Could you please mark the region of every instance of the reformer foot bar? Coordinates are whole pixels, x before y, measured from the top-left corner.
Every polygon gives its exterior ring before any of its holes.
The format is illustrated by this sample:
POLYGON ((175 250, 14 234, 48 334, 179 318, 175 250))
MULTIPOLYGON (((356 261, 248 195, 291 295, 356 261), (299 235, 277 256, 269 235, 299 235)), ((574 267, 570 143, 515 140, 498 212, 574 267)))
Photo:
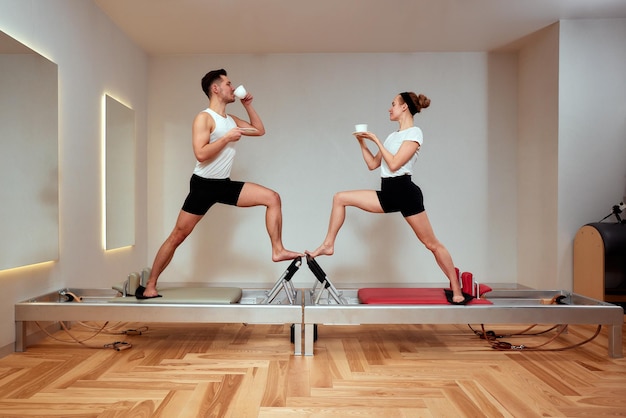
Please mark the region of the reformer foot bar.
POLYGON ((331 299, 338 304, 347 304, 346 300, 342 298, 342 294, 335 287, 327 276, 323 269, 319 265, 314 258, 307 254, 306 256, 307 264, 309 268, 317 279, 314 283, 313 287, 309 291, 311 299, 313 300, 315 304, 319 304, 320 300, 326 291, 329 299, 331 299), (317 287, 319 284, 320 286, 318 291, 317 287))
POLYGON ((298 270, 302 263, 301 257, 294 259, 285 271, 279 278, 271 290, 267 292, 267 303, 272 303, 282 290, 284 291, 288 299, 289 303, 293 305, 296 301, 297 296, 297 292, 291 280, 293 276, 298 270))
POLYGON ((320 291, 327 290, 328 296, 323 298, 315 291, 316 286, 305 294, 303 319, 304 329, 304 355, 314 355, 314 343, 318 334, 316 325, 403 324, 538 324, 589 324, 606 326, 608 330, 608 355, 613 358, 622 358, 622 331, 624 312, 621 307, 573 293, 560 290, 492 290, 483 295, 485 302, 473 303, 464 306, 447 304, 365 304, 360 301, 358 289, 348 289, 336 290, 327 275, 315 260, 306 258, 311 270, 316 277, 317 282, 323 285, 320 291), (560 304, 546 304, 546 300, 556 299, 560 300, 560 304))
POLYGON ((15 330, 16 334, 15 351, 24 352, 27 345, 27 322, 115 321, 129 322, 202 323, 289 324, 293 324, 294 355, 302 355, 302 315, 303 293, 292 286, 291 279, 301 264, 301 257, 293 260, 270 291, 259 289, 196 287, 172 287, 168 285, 159 286, 158 290, 162 297, 147 299, 137 299, 131 286, 126 282, 121 287, 126 290, 121 292, 118 285, 111 289, 63 289, 20 302, 15 305, 15 330), (278 298, 283 290, 285 295, 278 298))

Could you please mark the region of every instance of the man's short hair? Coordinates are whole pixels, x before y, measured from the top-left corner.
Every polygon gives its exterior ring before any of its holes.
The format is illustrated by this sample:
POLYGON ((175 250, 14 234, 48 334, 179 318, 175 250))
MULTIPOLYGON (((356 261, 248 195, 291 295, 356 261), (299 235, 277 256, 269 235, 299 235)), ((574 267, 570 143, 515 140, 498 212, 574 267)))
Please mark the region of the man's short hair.
POLYGON ((222 69, 214 70, 208 72, 202 79, 201 84, 203 92, 210 98, 210 86, 217 81, 223 76, 227 76, 226 70, 222 69))

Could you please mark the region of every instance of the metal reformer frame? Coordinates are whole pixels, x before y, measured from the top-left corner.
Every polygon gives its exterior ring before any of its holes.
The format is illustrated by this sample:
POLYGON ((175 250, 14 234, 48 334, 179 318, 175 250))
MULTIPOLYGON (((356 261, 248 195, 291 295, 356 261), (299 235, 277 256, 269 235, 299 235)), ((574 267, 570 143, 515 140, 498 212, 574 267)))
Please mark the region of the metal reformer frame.
POLYGON ((573 293, 559 290, 496 290, 489 292, 487 298, 493 303, 489 305, 472 305, 466 306, 448 305, 429 305, 391 304, 387 305, 359 304, 357 294, 359 289, 346 289, 339 291, 332 285, 325 272, 313 258, 307 256, 307 262, 317 281, 311 290, 305 295, 303 321, 304 343, 304 356, 314 356, 314 342, 317 338, 317 325, 404 324, 476 324, 480 323, 501 324, 512 324, 545 323, 547 319, 551 323, 564 324, 602 324, 608 328, 608 355, 613 358, 622 358, 622 342, 623 310, 618 306, 573 293), (564 304, 546 305, 541 301, 552 298, 556 295, 561 296, 564 304), (328 303, 320 304, 321 295, 325 289, 329 292, 328 303), (322 285, 320 290, 316 293, 317 284, 322 285))
POLYGON ((15 352, 25 352, 27 345, 27 322, 57 322, 70 323, 74 321, 101 321, 187 323, 207 323, 292 324, 292 338, 294 345, 294 355, 302 355, 302 320, 303 292, 294 288, 291 279, 301 264, 301 258, 296 258, 289 266, 270 291, 259 289, 242 289, 242 297, 240 303, 225 304, 179 303, 163 303, 154 298, 150 303, 134 302, 114 302, 123 292, 112 289, 62 289, 20 302, 15 305, 15 352), (283 298, 276 298, 284 289, 288 303, 283 298))
POLYGON ((494 305, 457 306, 445 305, 359 305, 356 289, 337 290, 318 263, 307 255, 307 264, 317 279, 313 288, 305 292, 295 289, 291 280, 303 261, 299 258, 294 260, 269 291, 244 289, 241 302, 237 304, 203 304, 127 303, 109 302, 120 293, 111 289, 64 289, 66 296, 61 290, 15 304, 16 351, 26 351, 26 323, 32 321, 116 321, 198 323, 247 323, 252 324, 293 323, 294 355, 313 355, 317 324, 333 325, 384 324, 449 324, 478 323, 521 324, 549 322, 563 324, 600 324, 608 326, 608 355, 615 358, 622 357, 622 340, 623 310, 618 306, 569 292, 550 290, 503 290, 488 292, 488 298, 494 305), (563 295, 566 303, 561 305, 543 305, 540 300, 553 297, 557 293, 563 295), (67 296, 68 291, 80 295, 85 303, 72 303, 67 296), (273 303, 283 290, 290 304, 273 303), (319 304, 323 292, 328 292, 328 304, 319 304))

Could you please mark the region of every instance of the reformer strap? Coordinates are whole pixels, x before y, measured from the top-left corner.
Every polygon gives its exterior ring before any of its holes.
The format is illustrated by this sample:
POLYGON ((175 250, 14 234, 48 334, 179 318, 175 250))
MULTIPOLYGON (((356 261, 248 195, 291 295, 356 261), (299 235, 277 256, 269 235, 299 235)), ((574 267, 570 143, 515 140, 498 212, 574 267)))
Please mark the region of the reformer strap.
POLYGON ((107 320, 100 328, 89 327, 96 330, 92 335, 82 339, 77 338, 74 334, 71 333, 64 321, 59 321, 62 328, 71 339, 72 340, 67 340, 59 339, 49 332, 37 321, 35 321, 36 325, 49 337, 57 341, 65 343, 76 343, 88 348, 93 348, 97 349, 102 348, 111 348, 116 351, 120 351, 128 349, 132 347, 131 343, 123 341, 116 341, 112 343, 108 343, 103 345, 97 345, 87 344, 86 342, 103 332, 109 323, 107 320))
POLYGON ((139 285, 136 289, 134 294, 137 299, 142 299, 140 300, 147 299, 162 297, 162 295, 158 294, 155 296, 144 296, 145 287, 141 285, 139 285))
MULTIPOLYGON (((557 324, 546 330, 534 333, 527 333, 538 324, 531 325, 524 330, 518 333, 514 333, 503 335, 497 335, 492 331, 485 331, 485 326, 481 323, 481 331, 474 330, 468 323, 469 328, 478 336, 482 339, 484 339, 490 344, 491 348, 502 351, 505 350, 545 351, 561 351, 578 347, 583 345, 591 341, 597 337, 601 331, 602 325, 598 325, 594 334, 590 337, 578 343, 563 347, 557 348, 543 348, 554 341, 568 328, 569 324, 557 324), (538 345, 532 346, 522 344, 516 345, 498 339, 502 338, 516 336, 537 336, 548 332, 558 328, 557 333, 545 342, 538 345)), ((568 305, 563 301, 567 297, 563 295, 556 295, 551 299, 549 304, 564 305, 568 305)))
MULTIPOLYGON (((591 341, 597 337, 601 331, 602 325, 598 325, 594 334, 590 337, 578 343, 563 347, 555 348, 545 348, 546 345, 553 342, 567 329, 568 325, 564 324, 560 324, 552 327, 550 330, 557 328, 560 328, 555 335, 543 343, 533 346, 524 345, 524 344, 515 345, 508 342, 498 340, 503 336, 497 336, 491 331, 484 331, 484 324, 481 323, 482 333, 476 333, 486 340, 493 349, 501 351, 512 350, 539 351, 563 351, 565 350, 579 347, 591 341)), ((536 334, 510 334, 513 335, 538 335, 542 333, 536 334)))
POLYGON ((444 289, 444 294, 445 292, 446 299, 450 304, 457 305, 466 305, 471 301, 476 298, 475 297, 471 295, 464 292, 462 292, 462 294, 464 298, 464 300, 459 302, 455 302, 453 299, 453 291, 450 289, 444 289))
POLYGON ((116 351, 120 351, 128 349, 132 347, 130 343, 122 341, 117 341, 112 343, 106 344, 105 343, 104 348, 111 348, 115 350, 116 351))

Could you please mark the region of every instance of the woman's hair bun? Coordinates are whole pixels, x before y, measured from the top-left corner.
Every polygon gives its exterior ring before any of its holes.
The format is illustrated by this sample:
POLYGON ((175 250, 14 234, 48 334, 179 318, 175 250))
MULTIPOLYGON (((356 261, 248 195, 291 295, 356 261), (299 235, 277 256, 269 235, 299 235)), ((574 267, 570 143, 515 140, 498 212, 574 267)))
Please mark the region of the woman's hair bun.
POLYGON ((422 109, 428 108, 431 102, 429 98, 422 94, 419 94, 417 98, 418 112, 422 109))

